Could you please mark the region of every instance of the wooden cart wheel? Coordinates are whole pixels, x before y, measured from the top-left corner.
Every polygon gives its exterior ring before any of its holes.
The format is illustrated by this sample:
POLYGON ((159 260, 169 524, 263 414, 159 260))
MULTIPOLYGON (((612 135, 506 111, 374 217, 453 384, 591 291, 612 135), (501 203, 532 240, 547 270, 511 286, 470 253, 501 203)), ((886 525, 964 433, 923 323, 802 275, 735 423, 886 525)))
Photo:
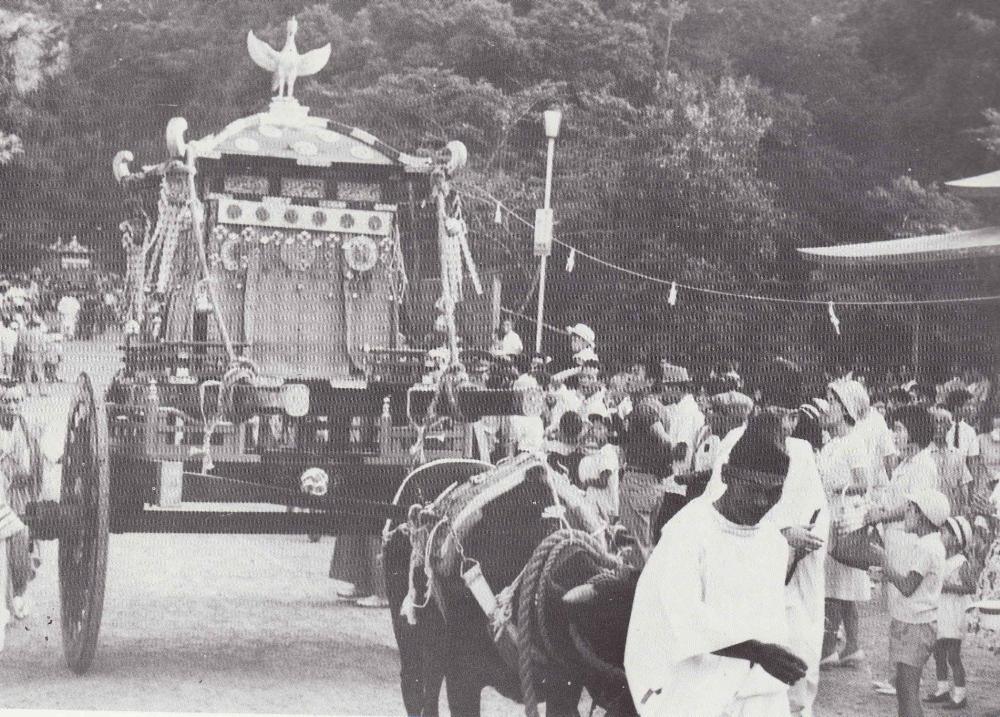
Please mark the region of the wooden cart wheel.
POLYGON ((78 379, 68 421, 62 471, 61 503, 67 516, 59 541, 59 583, 64 654, 70 668, 79 675, 89 668, 95 654, 103 609, 109 528, 109 477, 106 416, 103 405, 86 373, 82 373, 78 379))

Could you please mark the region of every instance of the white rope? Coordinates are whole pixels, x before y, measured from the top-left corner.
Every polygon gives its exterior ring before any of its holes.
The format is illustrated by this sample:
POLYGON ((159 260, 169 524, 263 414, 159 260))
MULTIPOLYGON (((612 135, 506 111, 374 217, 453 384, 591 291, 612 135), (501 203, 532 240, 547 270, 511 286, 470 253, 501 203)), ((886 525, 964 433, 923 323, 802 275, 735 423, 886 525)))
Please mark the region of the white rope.
MULTIPOLYGON (((741 292, 732 292, 690 285, 632 270, 588 253, 564 241, 554 237, 552 241, 597 264, 618 272, 640 279, 674 288, 703 294, 748 301, 757 301, 791 305, 829 306, 831 299, 798 299, 750 294, 741 292)), ((906 306, 956 304, 999 301, 1000 295, 986 295, 984 296, 932 299, 897 300, 833 300, 832 303, 843 306, 906 306)), ((495 204, 516 220, 533 229, 534 224, 516 213, 487 191, 475 185, 464 185, 468 187, 473 187, 486 196, 467 195, 480 201, 495 204)))

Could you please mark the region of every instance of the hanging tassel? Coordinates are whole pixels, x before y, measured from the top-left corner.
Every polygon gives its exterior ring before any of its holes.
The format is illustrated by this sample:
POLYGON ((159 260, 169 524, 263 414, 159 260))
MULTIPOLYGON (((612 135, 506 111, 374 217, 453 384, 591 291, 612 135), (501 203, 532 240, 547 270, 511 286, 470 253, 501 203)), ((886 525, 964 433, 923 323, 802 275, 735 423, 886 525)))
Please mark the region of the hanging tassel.
POLYGON ((672 307, 676 305, 677 299, 677 286, 676 282, 672 282, 671 285, 668 296, 668 305, 672 307))
POLYGON ((566 262, 565 269, 566 273, 571 273, 575 267, 575 262, 576 252, 575 248, 571 248, 571 249, 566 262))
POLYGON ((502 217, 501 206, 500 202, 497 202, 496 207, 494 218, 494 224, 498 225, 502 224, 502 217))
POLYGON ((828 312, 830 320, 833 326, 835 331, 838 336, 841 334, 840 327, 840 320, 835 313, 834 302, 830 301, 828 304, 828 312))

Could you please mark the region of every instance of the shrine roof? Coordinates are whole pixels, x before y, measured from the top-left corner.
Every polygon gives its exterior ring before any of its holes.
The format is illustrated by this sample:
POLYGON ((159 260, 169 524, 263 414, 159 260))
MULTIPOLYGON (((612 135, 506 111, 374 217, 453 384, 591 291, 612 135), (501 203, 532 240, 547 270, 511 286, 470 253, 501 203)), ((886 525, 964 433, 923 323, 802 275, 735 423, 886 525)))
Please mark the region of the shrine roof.
POLYGON ((189 143, 198 158, 220 159, 224 156, 238 156, 289 159, 302 166, 325 167, 343 164, 395 167, 414 172, 428 172, 431 166, 430 159, 402 153, 361 129, 351 127, 329 119, 308 115, 308 108, 285 98, 275 98, 267 111, 236 120, 217 133, 189 143))
POLYGON ((799 248, 798 252, 807 260, 822 264, 866 266, 921 263, 975 259, 987 257, 1000 257, 1000 227, 987 227, 978 229, 890 240, 823 247, 799 248))

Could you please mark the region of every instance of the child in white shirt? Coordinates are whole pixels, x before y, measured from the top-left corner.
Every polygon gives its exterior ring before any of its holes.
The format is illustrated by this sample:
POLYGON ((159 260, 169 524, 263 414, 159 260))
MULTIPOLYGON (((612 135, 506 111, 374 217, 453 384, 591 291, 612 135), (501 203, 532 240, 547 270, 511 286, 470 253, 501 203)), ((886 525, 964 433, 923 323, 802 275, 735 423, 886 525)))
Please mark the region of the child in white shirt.
POLYGON ((933 650, 937 639, 937 623, 945 570, 946 554, 939 529, 949 517, 950 505, 946 496, 938 490, 921 490, 908 494, 904 523, 906 532, 918 536, 906 554, 905 565, 887 561, 884 549, 874 546, 872 550, 877 564, 882 567, 884 577, 902 593, 902 598, 890 604, 890 661, 896 665, 896 686, 899 717, 923 717, 919 691, 921 673, 933 650))
POLYGON ((976 578, 974 569, 964 553, 972 536, 972 526, 964 516, 949 517, 940 531, 947 554, 941 600, 938 615, 938 633, 934 651, 937 679, 937 689, 924 699, 929 703, 946 703, 950 709, 960 709, 966 705, 966 674, 961 658, 961 645, 967 630, 967 610, 972 604, 976 586, 976 578), (953 689, 948 681, 950 665, 954 681, 953 689))

